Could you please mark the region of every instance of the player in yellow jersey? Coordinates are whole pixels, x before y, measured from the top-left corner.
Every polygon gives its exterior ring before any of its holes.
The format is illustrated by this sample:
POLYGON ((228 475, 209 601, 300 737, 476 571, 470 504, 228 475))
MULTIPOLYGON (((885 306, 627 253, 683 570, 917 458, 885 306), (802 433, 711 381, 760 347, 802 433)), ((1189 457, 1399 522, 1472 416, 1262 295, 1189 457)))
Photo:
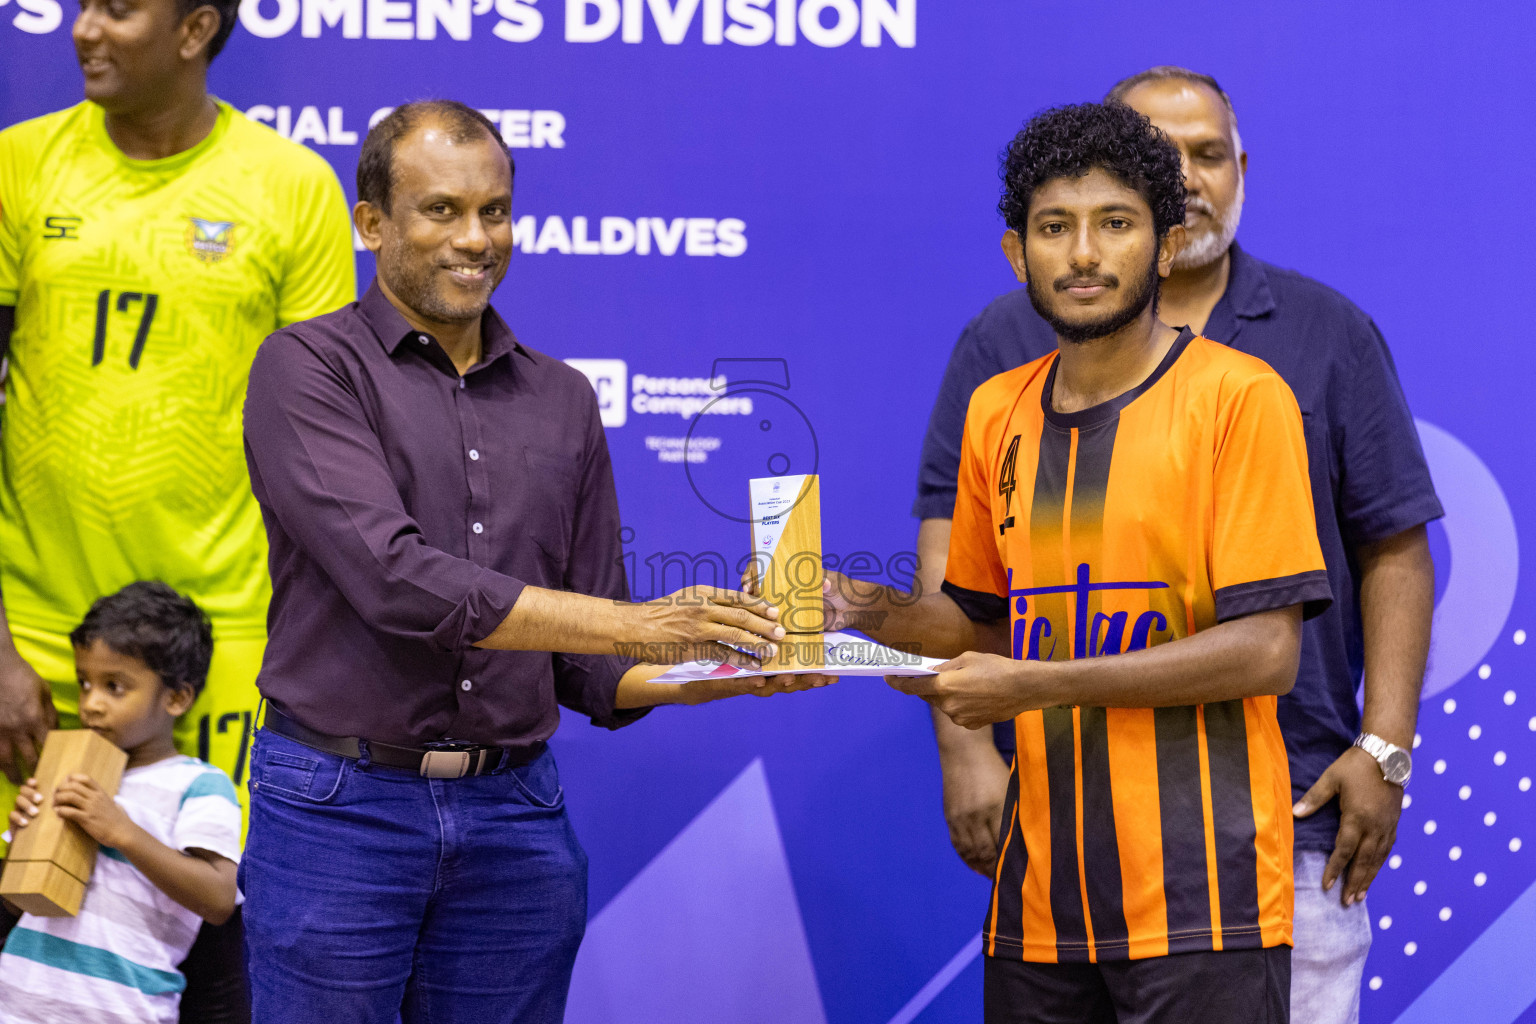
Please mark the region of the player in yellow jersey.
MULTIPOLYGON (((182 723, 178 745, 226 770, 244 796, 246 745, 255 711, 269 590, 264 529, 242 460, 241 413, 249 366, 261 339, 282 326, 333 311, 356 297, 348 206, 334 173, 319 156, 253 122, 207 93, 206 71, 236 22, 236 0, 82 0, 72 33, 84 77, 86 102, 0 131, 0 342, 9 337, 10 370, 0 442, 0 594, 8 626, 0 619, 0 766, 13 781, 23 775, 49 718, 44 680, 63 725, 77 724, 69 631, 96 598, 139 579, 160 579, 194 599, 214 621, 215 651, 206 691, 182 723)), ((0 806, 11 806, 15 789, 2 788, 0 806)))

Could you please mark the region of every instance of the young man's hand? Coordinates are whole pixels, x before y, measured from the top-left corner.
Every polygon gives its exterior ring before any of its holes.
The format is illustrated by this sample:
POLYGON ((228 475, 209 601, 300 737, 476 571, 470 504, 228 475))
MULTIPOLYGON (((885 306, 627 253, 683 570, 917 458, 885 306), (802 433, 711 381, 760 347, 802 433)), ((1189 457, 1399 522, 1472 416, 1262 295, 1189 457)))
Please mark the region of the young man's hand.
POLYGON ((1030 681, 1040 673, 1039 662, 1025 662, 1002 656, 970 651, 937 666, 937 675, 906 677, 887 677, 888 684, 901 692, 921 697, 960 726, 975 729, 1013 718, 1024 712, 1050 706, 1056 701, 1045 697, 1030 681))
MULTIPOLYGON (((852 578, 830 569, 825 569, 822 590, 824 615, 823 632, 835 632, 851 628, 869 631, 878 627, 878 623, 883 617, 880 612, 871 610, 878 604, 888 589, 882 585, 852 578)), ((757 575, 758 568, 755 562, 743 574, 741 581, 742 592, 755 597, 760 596, 760 582, 757 575)))
POLYGON ((16 804, 9 817, 9 822, 13 829, 23 828, 31 822, 40 811, 43 805, 43 798, 37 788, 37 778, 27 778, 18 791, 16 804))
POLYGON ((103 845, 115 848, 122 846, 137 827, 122 808, 89 776, 77 773, 69 775, 55 790, 53 800, 56 812, 60 818, 77 824, 89 835, 103 845))

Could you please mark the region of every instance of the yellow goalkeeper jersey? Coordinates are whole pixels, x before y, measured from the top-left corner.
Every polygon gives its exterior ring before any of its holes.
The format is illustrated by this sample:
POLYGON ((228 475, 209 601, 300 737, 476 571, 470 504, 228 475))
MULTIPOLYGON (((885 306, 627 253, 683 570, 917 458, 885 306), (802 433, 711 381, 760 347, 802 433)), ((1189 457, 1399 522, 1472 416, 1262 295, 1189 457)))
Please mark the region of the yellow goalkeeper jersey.
POLYGON ((240 416, 250 364, 262 338, 284 325, 335 310, 356 297, 349 211, 337 178, 322 158, 220 103, 217 122, 209 136, 190 150, 162 160, 130 160, 109 140, 101 107, 85 103, 0 131, 0 305, 16 306, 0 446, 0 588, 7 616, 17 625, 60 635, 77 625, 92 600, 137 579, 160 579, 196 599, 209 614, 220 637, 262 637, 269 594, 264 527, 246 475, 240 416))

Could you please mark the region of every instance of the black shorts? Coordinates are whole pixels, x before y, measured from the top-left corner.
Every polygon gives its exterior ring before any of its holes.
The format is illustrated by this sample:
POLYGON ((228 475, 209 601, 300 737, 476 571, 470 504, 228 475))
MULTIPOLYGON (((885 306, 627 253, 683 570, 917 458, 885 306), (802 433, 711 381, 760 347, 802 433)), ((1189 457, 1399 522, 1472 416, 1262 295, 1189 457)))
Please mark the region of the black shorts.
POLYGON ((987 1024, 1256 1024, 1289 1024, 1290 946, 1267 949, 1185 953, 1144 959, 1091 963, 1043 964, 987 956, 984 969, 984 1019, 987 1024))

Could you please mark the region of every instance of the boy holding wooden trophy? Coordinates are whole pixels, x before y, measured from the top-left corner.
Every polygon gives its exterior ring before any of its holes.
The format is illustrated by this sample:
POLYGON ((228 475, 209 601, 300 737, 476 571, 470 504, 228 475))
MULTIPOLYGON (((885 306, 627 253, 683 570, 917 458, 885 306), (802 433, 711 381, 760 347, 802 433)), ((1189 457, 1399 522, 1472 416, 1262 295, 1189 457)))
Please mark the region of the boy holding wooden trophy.
POLYGON ((175 751, 174 722, 193 704, 205 681, 212 652, 211 625, 199 607, 161 582, 138 582, 96 602, 70 638, 75 652, 83 730, 51 732, 35 776, 22 787, 10 821, 15 839, 0 884, 0 895, 25 912, 0 951, 0 1019, 7 1021, 107 1020, 175 1022, 184 981, 176 965, 185 959, 202 921, 223 923, 236 908, 241 815, 233 785, 220 769, 175 751))

